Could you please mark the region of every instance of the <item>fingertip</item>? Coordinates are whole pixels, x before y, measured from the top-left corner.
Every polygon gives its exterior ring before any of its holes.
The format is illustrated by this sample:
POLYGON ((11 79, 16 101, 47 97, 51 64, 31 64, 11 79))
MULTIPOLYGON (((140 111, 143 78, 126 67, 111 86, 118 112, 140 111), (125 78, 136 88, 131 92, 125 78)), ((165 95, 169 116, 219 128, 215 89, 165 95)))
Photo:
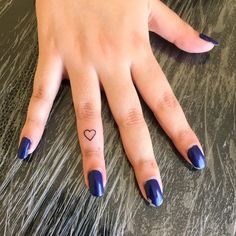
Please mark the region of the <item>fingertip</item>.
POLYGON ((22 160, 28 159, 27 158, 30 153, 30 148, 32 143, 30 139, 26 137, 23 137, 20 142, 20 144, 18 148, 18 158, 22 160))
POLYGON ((103 196, 104 192, 104 188, 103 177, 102 172, 98 170, 93 170, 88 173, 88 183, 89 189, 91 194, 96 197, 99 197, 103 196))
POLYGON ((198 46, 194 49, 194 53, 202 53, 210 51, 215 47, 213 43, 212 45, 212 43, 201 40, 201 42, 199 42, 198 46))
POLYGON ((133 166, 138 184, 141 192, 146 202, 151 206, 156 208, 162 205, 163 201, 163 188, 159 169, 155 160, 150 160, 148 161, 143 161, 138 164, 134 165, 133 166))
POLYGON ((105 187, 107 181, 105 164, 104 159, 103 157, 99 158, 96 157, 98 156, 83 156, 83 162, 84 178, 86 187, 88 188, 92 196, 99 197, 103 196, 105 187))
POLYGON ((189 31, 190 32, 183 34, 187 36, 177 38, 175 45, 179 48, 187 52, 192 53, 202 53, 207 52, 211 50, 216 46, 220 44, 215 40, 194 30, 195 29, 192 29, 189 31))
POLYGON ((206 165, 206 159, 203 153, 199 147, 197 146, 199 145, 194 145, 190 148, 189 149, 187 153, 188 158, 190 161, 192 165, 195 169, 200 170, 204 169, 206 165))
POLYGON ((35 124, 38 122, 35 122, 29 119, 26 119, 26 121, 22 129, 21 134, 19 139, 18 148, 18 157, 23 160, 27 158, 29 154, 32 154, 37 147, 41 139, 44 129, 44 125, 35 124))

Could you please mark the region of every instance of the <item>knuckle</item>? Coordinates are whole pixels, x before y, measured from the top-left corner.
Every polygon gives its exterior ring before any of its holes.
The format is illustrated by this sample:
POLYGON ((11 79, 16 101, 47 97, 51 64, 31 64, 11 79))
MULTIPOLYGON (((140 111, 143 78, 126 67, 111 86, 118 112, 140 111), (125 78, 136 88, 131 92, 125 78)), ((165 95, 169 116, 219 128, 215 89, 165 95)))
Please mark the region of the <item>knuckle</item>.
POLYGON ((118 124, 119 124, 125 127, 130 127, 138 125, 142 125, 145 124, 145 121, 141 110, 136 108, 131 108, 133 109, 130 109, 125 113, 124 114, 119 116, 118 119, 118 124))
POLYGON ((146 54, 148 50, 147 49, 149 45, 149 40, 145 37, 139 32, 134 31, 134 32, 131 33, 131 38, 130 36, 131 44, 135 50, 135 51, 139 51, 139 53, 142 52, 145 54, 146 54))
POLYGON ((172 109, 177 107, 178 103, 177 99, 176 98, 173 93, 169 92, 165 92, 161 97, 158 102, 158 108, 168 108, 172 109))
POLYGON ((103 155, 102 150, 99 148, 96 149, 92 148, 85 148, 83 151, 83 153, 84 157, 88 158, 95 157, 102 157, 103 155))
POLYGON ((133 164, 134 168, 138 170, 147 169, 151 170, 153 169, 157 169, 157 164, 155 160, 153 159, 142 159, 138 160, 134 160, 133 164))
POLYGON ((109 35, 103 32, 104 33, 100 33, 98 37, 98 43, 101 54, 106 57, 112 57, 110 56, 114 55, 114 51, 118 51, 118 45, 113 38, 109 35))
POLYGON ((180 141, 180 143, 187 139, 188 141, 190 138, 191 137, 195 137, 195 135, 191 128, 185 128, 187 129, 183 129, 178 131, 176 137, 176 141, 177 139, 179 143, 180 141))
POLYGON ((78 119, 92 119, 100 116, 101 113, 99 108, 97 107, 95 103, 91 102, 80 102, 77 106, 77 111, 78 119))
POLYGON ((39 87, 34 88, 32 95, 32 98, 37 100, 46 101, 44 102, 49 102, 49 96, 46 92, 46 90, 41 86, 37 86, 39 87))
POLYGON ((34 127, 40 128, 44 127, 46 122, 41 119, 31 118, 33 117, 27 117, 26 121, 26 125, 27 124, 31 126, 35 126, 34 127))

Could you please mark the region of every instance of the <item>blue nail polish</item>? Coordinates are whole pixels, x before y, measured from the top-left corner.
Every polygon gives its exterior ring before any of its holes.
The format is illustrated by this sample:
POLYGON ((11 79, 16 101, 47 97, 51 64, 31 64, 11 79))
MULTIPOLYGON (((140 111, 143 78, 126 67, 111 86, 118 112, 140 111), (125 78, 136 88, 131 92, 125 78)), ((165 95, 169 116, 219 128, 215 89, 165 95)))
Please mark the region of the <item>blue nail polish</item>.
POLYGON ((146 182, 144 186, 144 190, 145 188, 146 195, 151 206, 157 207, 161 205, 163 201, 163 195, 161 191, 160 187, 157 180, 155 179, 151 179, 147 181, 146 182))
POLYGON ((212 38, 202 33, 200 33, 199 36, 200 38, 208 42, 210 42, 214 44, 216 46, 220 45, 219 44, 219 42, 218 42, 212 38))
POLYGON ((206 163, 205 157, 198 146, 196 145, 195 145, 189 149, 187 153, 188 157, 192 164, 196 169, 203 169, 205 167, 206 163))
POLYGON ((89 185, 90 191, 93 196, 99 197, 103 195, 104 191, 102 176, 101 172, 97 170, 92 170, 94 171, 89 172, 88 177, 89 181, 89 185))
POLYGON ((20 144, 18 151, 18 157, 23 160, 27 158, 28 154, 28 151, 30 147, 31 143, 31 142, 28 138, 24 137, 23 137, 20 144))

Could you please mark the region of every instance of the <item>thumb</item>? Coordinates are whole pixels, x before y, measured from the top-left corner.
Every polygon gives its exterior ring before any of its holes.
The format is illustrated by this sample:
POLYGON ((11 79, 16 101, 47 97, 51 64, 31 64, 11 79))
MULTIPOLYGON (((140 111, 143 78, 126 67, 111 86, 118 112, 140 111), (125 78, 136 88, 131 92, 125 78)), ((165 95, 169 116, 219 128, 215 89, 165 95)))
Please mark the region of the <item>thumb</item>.
POLYGON ((195 30, 188 24, 184 21, 174 12, 163 3, 158 0, 151 0, 150 3, 149 29, 149 30, 154 32, 170 42, 174 44, 179 48, 187 52, 194 53, 199 53, 209 51, 215 46, 219 46, 219 43, 213 39, 203 34, 201 34, 195 30))

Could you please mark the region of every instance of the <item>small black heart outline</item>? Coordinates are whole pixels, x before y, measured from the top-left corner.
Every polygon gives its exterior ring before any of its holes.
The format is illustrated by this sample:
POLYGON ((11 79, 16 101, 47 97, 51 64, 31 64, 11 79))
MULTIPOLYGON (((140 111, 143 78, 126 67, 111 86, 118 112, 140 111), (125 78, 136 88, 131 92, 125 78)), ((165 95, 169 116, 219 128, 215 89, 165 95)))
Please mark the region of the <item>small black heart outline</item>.
POLYGON ((96 130, 92 129, 91 130, 87 129, 85 130, 84 131, 84 136, 90 141, 93 139, 96 134, 96 130), (89 135, 88 137, 88 132, 90 135, 92 131, 93 133, 94 134, 90 137, 89 135))

